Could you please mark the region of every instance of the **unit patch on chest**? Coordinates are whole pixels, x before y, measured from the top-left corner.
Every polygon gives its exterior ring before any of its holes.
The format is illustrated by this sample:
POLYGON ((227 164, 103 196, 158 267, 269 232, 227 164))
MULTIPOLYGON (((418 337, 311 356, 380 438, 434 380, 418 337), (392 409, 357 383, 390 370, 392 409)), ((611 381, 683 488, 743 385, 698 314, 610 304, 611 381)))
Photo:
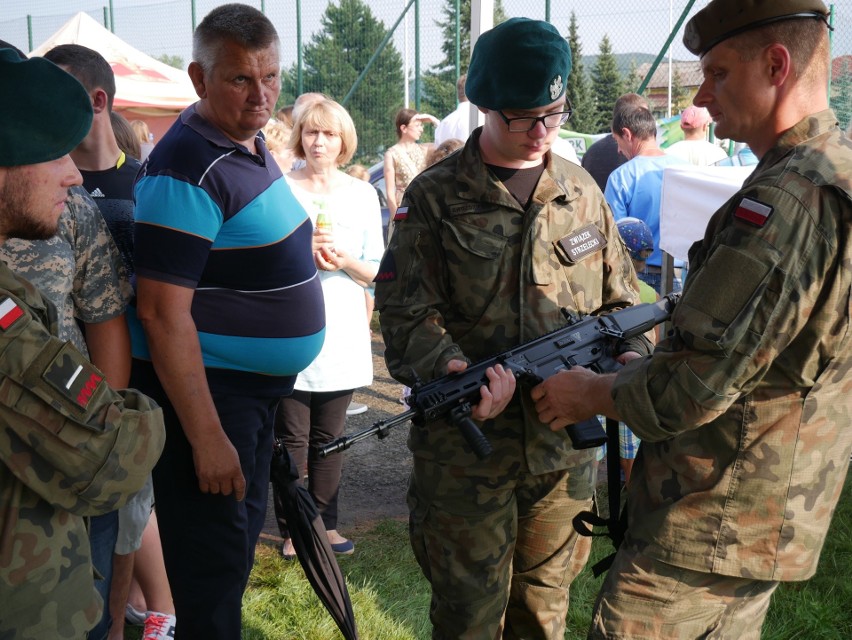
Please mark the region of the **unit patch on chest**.
POLYGON ((600 251, 606 247, 607 243, 606 239, 597 227, 592 223, 560 239, 558 242, 565 253, 568 260, 572 263, 577 263, 592 254, 600 251))

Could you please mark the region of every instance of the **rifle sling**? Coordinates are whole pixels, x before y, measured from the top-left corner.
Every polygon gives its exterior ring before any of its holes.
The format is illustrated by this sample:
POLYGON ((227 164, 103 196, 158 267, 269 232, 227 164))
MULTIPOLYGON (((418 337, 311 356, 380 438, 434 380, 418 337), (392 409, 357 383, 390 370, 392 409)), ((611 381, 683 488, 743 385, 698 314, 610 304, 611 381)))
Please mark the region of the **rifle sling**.
MULTIPOLYGON (((607 445, 607 478, 609 517, 605 519, 599 515, 590 511, 584 511, 577 514, 572 521, 574 528, 580 535, 597 537, 606 536, 610 538, 616 551, 623 540, 627 529, 627 513, 626 504, 623 512, 620 508, 621 488, 621 476, 619 442, 619 422, 608 417, 606 421, 607 445), (607 528, 603 532, 595 533, 593 529, 595 526, 607 528)), ((615 556, 615 551, 592 566, 592 570, 595 577, 601 576, 611 565, 615 556)))

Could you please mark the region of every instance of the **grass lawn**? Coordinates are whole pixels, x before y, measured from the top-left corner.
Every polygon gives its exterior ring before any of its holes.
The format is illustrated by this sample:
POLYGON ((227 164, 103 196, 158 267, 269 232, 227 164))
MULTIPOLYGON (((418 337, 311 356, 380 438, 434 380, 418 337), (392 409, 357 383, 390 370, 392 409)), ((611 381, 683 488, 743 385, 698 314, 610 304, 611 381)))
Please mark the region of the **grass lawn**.
MULTIPOLYGON (((428 623, 429 591, 409 549, 406 524, 394 521, 386 521, 358 536, 358 551, 354 556, 340 558, 340 565, 349 586, 361 638, 365 640, 425 640, 431 637, 428 623)), ((852 635, 852 480, 849 475, 822 556, 817 575, 809 582, 784 584, 776 591, 763 632, 763 640, 790 640, 795 639, 848 640, 852 635)), ((341 636, 310 588, 298 563, 283 561, 272 547, 262 546, 258 549, 256 564, 244 601, 244 640, 332 640, 341 636)), ((571 587, 571 605, 565 639, 584 639, 594 599, 602 578, 596 580, 587 567, 571 587)), ((607 541, 596 539, 590 564, 611 551, 607 541)))

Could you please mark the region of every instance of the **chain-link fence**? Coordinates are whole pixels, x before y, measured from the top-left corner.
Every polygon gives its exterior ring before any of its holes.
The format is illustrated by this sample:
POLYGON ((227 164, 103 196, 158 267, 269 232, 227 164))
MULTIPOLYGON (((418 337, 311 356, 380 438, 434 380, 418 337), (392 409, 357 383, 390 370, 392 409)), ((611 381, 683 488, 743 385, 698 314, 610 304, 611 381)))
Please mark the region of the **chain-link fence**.
MULTIPOLYGON (((291 102, 300 91, 321 91, 346 104, 358 127, 360 142, 358 160, 367 164, 379 158, 384 148, 394 143, 393 118, 397 109, 407 104, 441 117, 454 108, 456 74, 465 68, 469 54, 470 0, 242 0, 268 14, 280 34, 283 75, 281 105, 291 102)), ((575 71, 583 70, 593 91, 600 55, 614 59, 620 84, 609 81, 603 85, 620 90, 636 90, 653 67, 657 69, 643 88, 658 116, 673 114, 688 103, 700 79, 694 57, 681 46, 682 23, 706 4, 706 0, 602 0, 593 3, 583 0, 494 0, 496 20, 517 16, 550 20, 566 38, 573 34, 583 56, 575 62, 575 71), (667 48, 671 31, 676 33, 667 48)), ((0 7, 0 37, 28 52, 47 39, 78 11, 84 11, 140 51, 185 69, 191 57, 191 36, 194 26, 222 0, 111 0, 107 3, 82 0, 5 0, 0 7)), ((852 117, 852 5, 846 0, 831 5, 833 12, 831 104, 845 128, 852 117)), ((568 124, 578 131, 591 134, 603 125, 590 114, 590 105, 568 124)), ((592 100, 607 108, 607 100, 592 94, 592 100)))

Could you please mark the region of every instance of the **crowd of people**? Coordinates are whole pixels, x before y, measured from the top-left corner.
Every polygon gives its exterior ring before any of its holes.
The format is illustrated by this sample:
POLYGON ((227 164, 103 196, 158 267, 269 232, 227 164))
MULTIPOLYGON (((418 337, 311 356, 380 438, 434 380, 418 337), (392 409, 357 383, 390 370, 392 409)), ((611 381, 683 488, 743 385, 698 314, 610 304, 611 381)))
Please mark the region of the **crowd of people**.
MULTIPOLYGON (((778 583, 812 577, 852 454, 846 374, 850 366, 852 146, 827 104, 828 56, 827 9, 820 0, 748 3, 712 0, 685 24, 683 44, 700 59, 705 78, 680 120, 685 140, 663 151, 647 101, 627 93, 612 106, 611 133, 578 158, 558 135, 573 113, 566 91, 573 64, 567 40, 549 22, 513 17, 479 36, 458 87, 458 108, 442 119, 407 108, 399 110, 383 165, 392 226, 383 238, 379 196, 355 158, 359 138, 348 110, 329 96, 312 91, 279 110, 280 38, 266 15, 244 4, 225 4, 211 11, 195 29, 189 75, 198 96, 156 143, 145 123, 114 112, 115 78, 103 55, 80 45, 61 45, 33 59, 0 40, 0 602, 0 637, 122 640, 125 621, 144 626, 144 638, 239 639, 242 601, 266 516, 274 442, 280 442, 318 511, 332 553, 355 554, 357 544, 337 529, 343 455, 319 456, 320 449, 343 434, 356 389, 373 384, 370 323, 377 310, 388 370, 404 386, 431 380, 564 326, 564 314, 597 315, 656 300, 670 289, 661 279, 660 200, 665 166, 714 164, 727 155, 706 139, 711 119, 719 135, 745 144, 761 162, 736 194, 716 212, 671 285, 681 292, 667 336, 655 331, 620 342, 616 374, 569 367, 530 387, 501 365, 490 367, 471 415, 491 443, 491 455, 478 458, 451 420, 412 425, 408 443, 413 459, 407 499, 411 548, 431 591, 432 638, 563 638, 571 583, 587 562, 592 541, 572 527, 574 516, 593 507, 600 450, 574 448, 564 427, 599 415, 618 421, 629 527, 596 601, 589 638, 756 638, 778 583), (420 142, 426 124, 435 127, 434 143, 420 142)), ((283 559, 297 557, 279 486, 272 485, 283 559)))

